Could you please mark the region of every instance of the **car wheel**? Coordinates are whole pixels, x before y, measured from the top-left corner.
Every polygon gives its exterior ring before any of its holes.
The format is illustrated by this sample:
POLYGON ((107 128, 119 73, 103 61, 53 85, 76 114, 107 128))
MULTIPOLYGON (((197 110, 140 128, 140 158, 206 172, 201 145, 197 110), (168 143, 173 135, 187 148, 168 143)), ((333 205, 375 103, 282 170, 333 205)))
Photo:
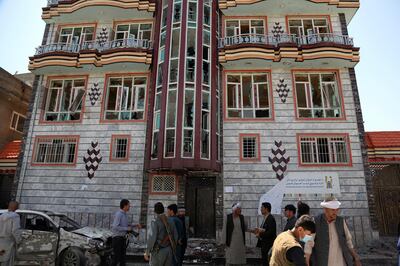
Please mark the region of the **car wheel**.
POLYGON ((75 248, 68 248, 68 249, 64 251, 62 256, 61 257, 61 266, 83 266, 85 263, 84 255, 83 254, 79 249, 75 248))

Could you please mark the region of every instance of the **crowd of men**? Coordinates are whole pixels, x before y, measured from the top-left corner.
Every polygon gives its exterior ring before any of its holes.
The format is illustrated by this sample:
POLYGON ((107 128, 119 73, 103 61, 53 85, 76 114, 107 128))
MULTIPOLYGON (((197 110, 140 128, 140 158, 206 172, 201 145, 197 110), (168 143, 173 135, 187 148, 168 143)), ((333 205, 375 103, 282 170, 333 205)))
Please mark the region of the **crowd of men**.
MULTIPOLYGON (((246 265, 246 231, 253 234, 258 238, 257 247, 261 249, 262 265, 281 266, 293 265, 300 266, 360 266, 361 262, 353 246, 351 234, 343 217, 337 215, 341 204, 335 197, 329 197, 320 204, 323 209, 322 213, 314 217, 310 216, 310 207, 302 202, 298 202, 297 208, 293 205, 287 205, 284 209, 284 213, 287 219, 283 232, 277 235, 276 221, 271 213, 271 203, 263 202, 260 208, 263 218, 259 227, 249 229, 241 210, 241 203, 232 204, 232 213, 228 214, 224 220, 223 232, 223 242, 226 246, 226 265, 246 265)), ((163 203, 159 202, 154 205, 154 218, 148 231, 147 246, 144 258, 151 266, 159 266, 182 265, 187 244, 188 232, 188 220, 185 216, 185 209, 174 204, 168 205, 166 214, 163 203)), ((13 266, 14 262, 15 251, 18 244, 21 240, 20 234, 19 215, 15 212, 18 208, 18 202, 11 202, 7 211, 0 216, 0 265, 13 266)), ((135 233, 134 228, 140 229, 141 225, 129 224, 127 214, 130 208, 130 202, 124 198, 120 203, 120 208, 115 214, 112 226, 113 235, 112 242, 114 253, 112 265, 126 265, 126 234, 135 233)))
POLYGON ((341 203, 335 197, 330 197, 321 203, 324 212, 315 217, 309 216, 310 209, 308 205, 302 202, 298 202, 298 213, 296 218, 296 207, 293 205, 287 205, 284 209, 287 222, 282 233, 277 236, 276 229, 276 222, 271 212, 271 204, 267 202, 261 203, 261 212, 263 216, 263 220, 261 224, 258 228, 249 229, 246 224, 244 217, 241 213, 241 207, 239 202, 232 205, 232 214, 227 215, 223 230, 225 243, 227 247, 226 252, 226 263, 229 265, 246 265, 245 240, 245 232, 252 232, 258 239, 257 246, 261 249, 262 265, 281 266, 293 265, 300 266, 357 266, 361 265, 360 259, 353 246, 351 234, 344 219, 338 214, 341 203))

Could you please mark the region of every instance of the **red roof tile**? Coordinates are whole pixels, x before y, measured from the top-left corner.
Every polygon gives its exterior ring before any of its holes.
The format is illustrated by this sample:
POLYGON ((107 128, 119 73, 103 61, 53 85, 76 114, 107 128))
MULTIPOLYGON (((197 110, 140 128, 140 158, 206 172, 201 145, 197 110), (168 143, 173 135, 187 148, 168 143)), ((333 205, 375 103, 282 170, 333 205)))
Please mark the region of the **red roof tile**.
POLYGON ((366 144, 368 148, 385 148, 396 147, 400 147, 400 131, 383 131, 381 132, 366 132, 365 138, 366 144))
POLYGON ((19 140, 14 140, 7 144, 6 144, 2 150, 0 150, 0 159, 17 159, 19 155, 21 147, 21 141, 19 140))

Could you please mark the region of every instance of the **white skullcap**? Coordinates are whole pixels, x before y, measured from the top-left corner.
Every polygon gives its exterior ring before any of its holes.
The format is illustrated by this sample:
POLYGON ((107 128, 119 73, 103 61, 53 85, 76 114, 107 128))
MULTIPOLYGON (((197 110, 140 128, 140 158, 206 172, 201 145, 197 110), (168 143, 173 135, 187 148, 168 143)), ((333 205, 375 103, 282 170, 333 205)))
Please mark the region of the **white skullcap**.
POLYGON ((336 198, 332 197, 327 199, 326 199, 322 202, 320 203, 321 207, 331 209, 339 209, 339 208, 341 204, 341 202, 339 202, 336 198))
POLYGON ((241 206, 240 202, 238 202, 232 205, 232 210, 234 211, 239 208, 241 208, 241 206))

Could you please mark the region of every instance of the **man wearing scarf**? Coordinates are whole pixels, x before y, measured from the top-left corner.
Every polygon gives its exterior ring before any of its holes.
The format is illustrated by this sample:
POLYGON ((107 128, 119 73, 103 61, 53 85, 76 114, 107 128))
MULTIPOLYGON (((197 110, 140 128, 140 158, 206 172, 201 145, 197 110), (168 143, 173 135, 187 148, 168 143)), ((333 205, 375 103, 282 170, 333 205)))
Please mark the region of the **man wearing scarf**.
POLYGON ((245 237, 245 233, 247 230, 247 226, 245 222, 244 217, 241 213, 241 206, 239 202, 232 205, 232 213, 227 215, 224 222, 223 231, 223 240, 226 245, 226 252, 225 256, 226 260, 226 265, 246 265, 246 258, 245 237))

